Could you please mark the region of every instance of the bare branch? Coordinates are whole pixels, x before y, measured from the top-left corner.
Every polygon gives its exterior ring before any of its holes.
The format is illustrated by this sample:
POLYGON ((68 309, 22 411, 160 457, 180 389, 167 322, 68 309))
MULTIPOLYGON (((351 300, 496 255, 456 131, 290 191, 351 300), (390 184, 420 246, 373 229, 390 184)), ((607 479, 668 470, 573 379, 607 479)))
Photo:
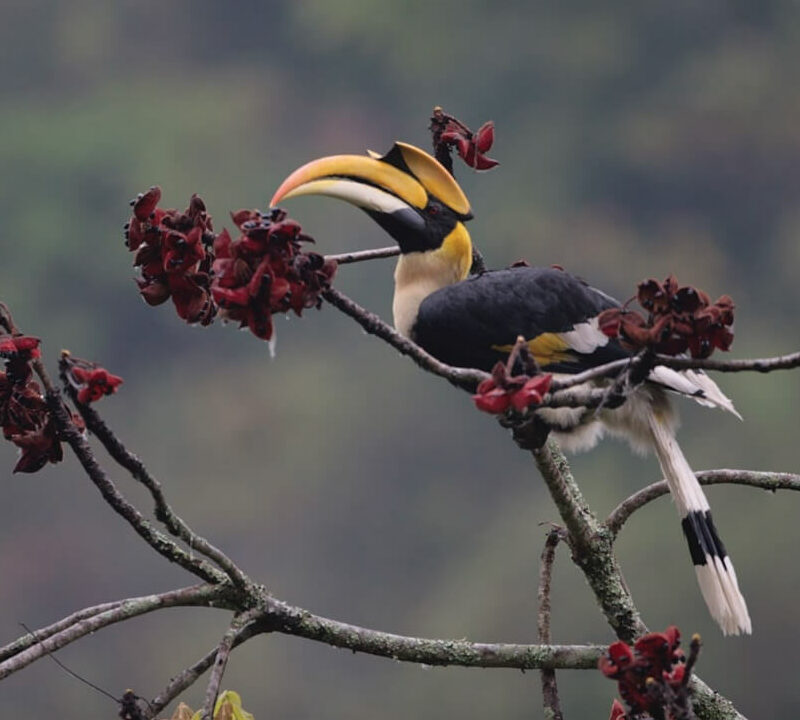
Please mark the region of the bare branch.
MULTIPOLYGON (((322 293, 323 298, 360 324, 365 331, 380 338, 411 359, 424 370, 444 378, 456 386, 472 392, 478 384, 491 376, 481 370, 452 367, 438 360, 412 341, 401 335, 374 313, 369 312, 339 291, 332 288, 322 293)), ((585 407, 590 408, 600 406, 608 396, 605 390, 588 388, 566 392, 550 392, 538 407, 585 407)), ((553 388, 572 387, 573 383, 553 380, 553 388)), ((625 359, 620 367, 630 365, 630 360, 625 359)))
POLYGON ((326 255, 324 260, 332 260, 339 264, 347 264, 360 262, 369 260, 386 258, 396 256, 400 254, 399 246, 395 245, 387 247, 360 251, 356 251, 338 254, 326 255))
POLYGON ((207 689, 201 716, 202 720, 212 720, 214 710, 222 679, 234 644, 242 629, 252 622, 262 611, 257 607, 235 616, 228 629, 223 636, 216 650, 213 666, 207 689))
MULTIPOLYGON (((737 372, 752 371, 765 373, 776 370, 789 369, 800 367, 800 351, 788 355, 756 359, 719 360, 711 359, 698 359, 660 355, 654 355, 654 364, 669 367, 676 370, 689 369, 700 369, 724 372, 737 372)), ((615 375, 630 364, 631 359, 625 358, 594 367, 583 372, 553 381, 551 388, 555 391, 575 386, 594 379, 615 375)))
POLYGON ((736 708, 732 702, 711 688, 694 673, 689 683, 692 693, 692 703, 698 718, 702 720, 748 720, 736 708))
MULTIPOLYGON (((532 452, 542 475, 566 525, 573 560, 583 572, 609 622, 619 638, 631 644, 633 637, 648 631, 641 619, 623 579, 612 548, 613 535, 605 523, 599 523, 585 502, 571 474, 567 461, 555 443, 551 442, 532 452)), ((693 702, 699 718, 706 720, 745 720, 732 703, 695 676, 692 680, 693 702)))
MULTIPOLYGON (((159 594, 126 599, 115 606, 87 617, 82 617, 70 625, 45 637, 46 628, 35 632, 34 642, 24 649, 9 657, 10 648, 20 646, 19 640, 3 648, 3 655, 9 658, 0 663, 0 680, 41 658, 77 640, 106 626, 163 608, 181 606, 205 606, 226 607, 229 589, 212 585, 196 585, 159 594)), ((80 611, 76 616, 87 611, 80 611)))
POLYGON ((468 642, 463 640, 433 639, 403 636, 360 627, 318 616, 300 608, 290 606, 267 596, 264 621, 271 630, 326 643, 336 647, 413 663, 441 666, 453 665, 466 667, 536 669, 546 668, 567 669, 586 669, 595 667, 604 647, 591 645, 536 645, 468 642))
POLYGON ((98 438, 112 458, 148 489, 155 503, 154 513, 156 518, 163 523, 172 534, 187 543, 190 548, 199 552, 215 562, 239 589, 246 592, 252 583, 243 571, 222 551, 192 530, 190 526, 175 513, 167 501, 160 483, 148 470, 142 461, 125 447, 96 411, 90 405, 78 402, 77 392, 66 376, 67 367, 62 353, 62 360, 60 364, 62 382, 68 394, 84 420, 88 430, 98 438))
POLYGON ((800 367, 800 351, 791 354, 769 358, 751 359, 722 360, 708 359, 698 359, 656 355, 657 364, 677 369, 702 369, 723 372, 734 372, 753 371, 765 373, 777 370, 791 369, 800 367))
MULTIPOLYGON (((148 704, 148 719, 154 718, 171 702, 193 684, 213 665, 219 648, 215 647, 194 664, 182 671, 171 679, 165 689, 151 701, 148 704)), ((237 631, 232 646, 234 648, 255 636, 267 632, 265 628, 256 623, 251 623, 237 631)))
MULTIPOLYGON (((778 473, 732 469, 720 469, 695 473, 701 485, 728 484, 746 485, 774 492, 781 489, 800 491, 800 475, 788 473, 778 473)), ((623 501, 610 513, 605 523, 614 536, 618 534, 624 524, 634 512, 663 495, 670 494, 665 480, 646 486, 623 501)))
POLYGON ((402 354, 410 357, 416 364, 429 372, 440 376, 457 386, 471 391, 478 384, 490 375, 479 370, 452 367, 438 360, 407 338, 401 335, 376 315, 368 311, 337 290, 332 288, 322 292, 322 297, 341 311, 357 321, 367 333, 377 336, 394 347, 402 354))
MULTIPOLYGON (((560 540, 560 530, 553 528, 548 535, 541 556, 538 593, 539 608, 538 615, 538 639, 540 643, 547 644, 551 643, 550 620, 551 607, 550 599, 552 572, 555 556, 556 548, 560 540)), ((556 678, 555 669, 542 669, 540 673, 545 717, 549 720, 563 720, 563 714, 561 709, 556 678)))
POLYGON ((150 710, 147 714, 148 719, 154 718, 171 702, 197 681, 213 664, 219 648, 215 647, 194 664, 182 671, 177 675, 171 678, 166 688, 149 703, 150 710))
MULTIPOLYGON (((231 648, 257 634, 274 631, 328 644, 332 646, 407 662, 441 666, 451 665, 469 667, 530 669, 587 669, 595 667, 604 647, 597 645, 575 645, 474 643, 461 640, 437 639, 403 636, 365 628, 322 617, 274 598, 262 587, 257 598, 247 598, 252 604, 226 642, 232 642, 231 648)), ((0 663, 0 679, 77 640, 106 626, 162 608, 180 606, 200 606, 233 609, 235 600, 230 586, 198 585, 160 594, 128 599, 79 611, 53 625, 37 630, 33 643, 20 638, 0 650, 5 660, 0 663)), ((153 707, 164 706, 199 677, 213 661, 210 653, 180 675, 154 700, 153 707)))
POLYGON ((50 625, 25 635, 0 649, 0 662, 1 662, 65 629, 78 622, 120 606, 125 600, 118 600, 82 609, 50 625))
POLYGON ((619 638, 629 643, 647 630, 622 579, 621 572, 613 552, 611 533, 599 523, 589 507, 572 475, 565 457, 556 444, 551 441, 539 448, 532 450, 532 454, 566 526, 573 559, 584 573, 609 623, 619 638))
MULTIPOLYGON (((358 321, 368 333, 376 335, 416 361, 423 369, 446 378, 452 383, 470 390, 486 376, 479 376, 477 370, 470 371, 476 373, 473 377, 455 371, 469 371, 465 368, 453 368, 437 361, 418 346, 397 333, 376 316, 358 305, 335 289, 331 289, 326 300, 358 321)), ((661 355, 650 355, 647 360, 654 365, 661 365, 675 369, 701 369, 728 372, 754 371, 764 373, 776 370, 800 367, 800 351, 787 355, 768 358, 727 360, 699 359, 661 355)), ((553 381, 551 394, 592 380, 615 375, 630 365, 632 358, 625 358, 598 366, 566 378, 560 378, 553 381)), ((380 248, 325 256, 341 264, 345 264, 400 255, 399 246, 380 248)), ((471 274, 481 274, 487 270, 481 254, 474 249, 471 274)), ((543 403, 548 407, 565 407, 576 406, 562 401, 557 404, 543 403)), ((591 398, 589 407, 595 406, 596 398, 591 398)))
MULTIPOLYGON (((374 313, 370 312, 336 289, 332 288, 321 293, 323 298, 338 309, 358 322, 367 333, 377 336, 411 359, 422 369, 444 378, 454 385, 471 392, 484 380, 490 377, 488 373, 475 369, 453 367, 438 360, 412 341, 401 335, 374 313)), ((553 380, 551 390, 537 407, 544 408, 574 407, 597 408, 612 402, 619 403, 629 389, 641 383, 626 380, 624 387, 608 389, 574 387, 591 380, 615 375, 627 367, 634 376, 640 367, 651 367, 650 363, 668 365, 678 358, 669 358, 665 356, 653 356, 648 354, 645 359, 635 356, 603 365, 573 376, 553 380)))

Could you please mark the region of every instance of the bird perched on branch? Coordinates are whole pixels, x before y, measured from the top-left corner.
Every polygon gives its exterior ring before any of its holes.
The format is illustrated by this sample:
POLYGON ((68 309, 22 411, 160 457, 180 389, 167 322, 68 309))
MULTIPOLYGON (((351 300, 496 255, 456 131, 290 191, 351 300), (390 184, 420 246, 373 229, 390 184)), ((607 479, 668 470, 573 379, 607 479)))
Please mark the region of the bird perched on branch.
MULTIPOLYGON (((442 361, 451 365, 489 370, 508 355, 520 335, 524 337, 534 358, 546 372, 572 374, 630 355, 628 350, 598 329, 598 314, 620 305, 617 301, 559 268, 519 267, 468 276, 472 260, 472 242, 464 223, 472 217, 469 201, 454 179, 437 160, 414 146, 397 142, 385 156, 338 155, 315 160, 294 171, 280 186, 270 204, 303 195, 325 195, 342 199, 364 210, 398 243, 401 253, 396 267, 393 311, 395 328, 442 361)), ((677 371, 661 366, 651 369, 646 382, 636 388, 621 406, 613 409, 555 408, 535 411, 568 450, 589 450, 606 432, 627 438, 635 449, 654 449, 675 501, 703 595, 711 614, 726 634, 750 633, 751 623, 732 564, 714 526, 706 498, 675 438, 676 418, 667 391, 690 397, 702 404, 736 413, 732 404, 711 379, 701 372, 677 371)))

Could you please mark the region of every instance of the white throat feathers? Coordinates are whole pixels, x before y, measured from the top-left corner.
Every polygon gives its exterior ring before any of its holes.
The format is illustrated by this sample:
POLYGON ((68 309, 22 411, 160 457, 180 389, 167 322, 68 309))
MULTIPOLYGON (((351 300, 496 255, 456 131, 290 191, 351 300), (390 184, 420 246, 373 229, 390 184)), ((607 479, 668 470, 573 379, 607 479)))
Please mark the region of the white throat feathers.
POLYGON ((400 256, 395 271, 395 289, 393 303, 393 311, 394 325, 397 331, 409 338, 422 301, 432 292, 465 279, 468 275, 472 260, 472 247, 468 232, 462 223, 458 223, 445 239, 439 248, 430 251, 406 253, 400 256))

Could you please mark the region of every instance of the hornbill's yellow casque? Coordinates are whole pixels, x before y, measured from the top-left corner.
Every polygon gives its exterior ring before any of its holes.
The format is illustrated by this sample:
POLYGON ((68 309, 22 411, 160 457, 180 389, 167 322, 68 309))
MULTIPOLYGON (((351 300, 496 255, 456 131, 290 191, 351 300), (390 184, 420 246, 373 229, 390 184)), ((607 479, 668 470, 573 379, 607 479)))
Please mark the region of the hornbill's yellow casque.
MULTIPOLYGON (((385 156, 340 155, 312 161, 291 174, 276 192, 271 205, 295 196, 317 194, 341 198, 365 210, 398 243, 401 253, 395 272, 393 311, 395 328, 447 364, 490 370, 498 360, 505 358, 520 334, 525 337, 537 362, 549 372, 575 373, 630 354, 618 342, 599 331, 596 318, 602 310, 619 305, 617 301, 566 272, 551 268, 520 267, 468 277, 472 256, 471 239, 463 223, 472 217, 467 197, 445 168, 423 150, 398 142, 385 156)), ((636 449, 653 448, 677 505, 704 600, 725 634, 750 633, 751 623, 731 562, 713 524, 707 500, 675 438, 676 419, 667 394, 668 390, 735 413, 732 403, 704 373, 656 367, 620 408, 599 411, 576 408, 541 409, 536 412, 553 428, 554 435, 568 450, 589 449, 607 432, 626 437, 636 449)))

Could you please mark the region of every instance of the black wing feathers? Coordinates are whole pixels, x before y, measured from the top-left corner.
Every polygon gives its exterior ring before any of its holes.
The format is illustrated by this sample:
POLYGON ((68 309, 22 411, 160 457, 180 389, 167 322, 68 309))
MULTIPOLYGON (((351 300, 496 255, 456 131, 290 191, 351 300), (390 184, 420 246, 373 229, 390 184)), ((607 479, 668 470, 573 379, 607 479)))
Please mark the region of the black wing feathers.
MULTIPOLYGON (((616 301, 566 272, 550 268, 520 267, 486 273, 436 291, 422 301, 412 333, 413 339, 434 356, 451 365, 489 369, 507 354, 495 348, 514 344, 519 334, 530 340, 545 333, 565 333, 597 315, 603 310, 618 305, 616 301)), ((614 340, 590 354, 570 353, 570 358, 548 365, 547 369, 562 372, 573 372, 629 355, 614 340)))

